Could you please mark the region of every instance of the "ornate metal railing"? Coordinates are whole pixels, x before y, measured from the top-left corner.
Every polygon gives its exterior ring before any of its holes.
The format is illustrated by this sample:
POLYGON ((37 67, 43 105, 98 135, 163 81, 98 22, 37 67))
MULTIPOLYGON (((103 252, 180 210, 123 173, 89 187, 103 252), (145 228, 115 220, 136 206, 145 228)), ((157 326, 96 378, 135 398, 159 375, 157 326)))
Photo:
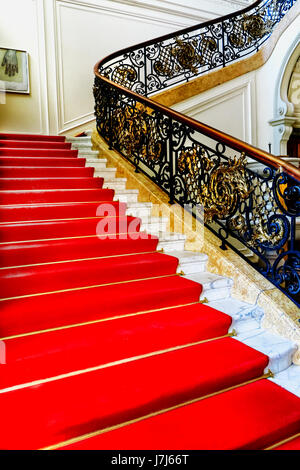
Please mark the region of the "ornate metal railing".
POLYGON ((169 35, 117 52, 95 65, 95 110, 98 132, 107 142, 135 165, 136 171, 142 171, 169 195, 171 203, 177 202, 189 208, 196 217, 204 219, 205 225, 222 240, 222 248, 229 246, 290 297, 296 304, 300 305, 300 264, 299 241, 296 236, 296 220, 300 215, 300 170, 281 159, 152 101, 148 97, 152 94, 244 57, 257 51, 270 35, 274 27, 297 0, 270 0, 257 2, 250 7, 234 14, 169 35), (258 161, 255 171, 249 162, 258 161))

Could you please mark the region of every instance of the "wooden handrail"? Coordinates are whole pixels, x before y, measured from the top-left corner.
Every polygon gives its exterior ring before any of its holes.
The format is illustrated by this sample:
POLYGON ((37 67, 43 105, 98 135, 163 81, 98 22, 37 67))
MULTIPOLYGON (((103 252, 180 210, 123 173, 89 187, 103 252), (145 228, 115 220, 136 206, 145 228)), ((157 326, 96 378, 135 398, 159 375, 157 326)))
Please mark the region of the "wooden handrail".
MULTIPOLYGON (((131 47, 122 49, 111 54, 96 63, 94 67, 94 73, 98 78, 117 89, 123 94, 137 101, 142 103, 146 106, 162 113, 173 119, 178 121, 205 135, 225 144, 241 153, 243 152, 254 159, 269 166, 282 170, 300 182, 300 169, 280 158, 270 153, 264 151, 203 123, 171 109, 122 86, 101 75, 99 69, 109 61, 125 53, 129 53, 137 49, 174 37, 174 32, 157 38, 143 42, 131 47)), ((251 10, 260 4, 262 0, 259 0, 246 8, 231 14, 190 27, 180 30, 175 33, 179 35, 187 33, 202 27, 208 26, 216 22, 220 22, 232 17, 241 15, 251 10)))

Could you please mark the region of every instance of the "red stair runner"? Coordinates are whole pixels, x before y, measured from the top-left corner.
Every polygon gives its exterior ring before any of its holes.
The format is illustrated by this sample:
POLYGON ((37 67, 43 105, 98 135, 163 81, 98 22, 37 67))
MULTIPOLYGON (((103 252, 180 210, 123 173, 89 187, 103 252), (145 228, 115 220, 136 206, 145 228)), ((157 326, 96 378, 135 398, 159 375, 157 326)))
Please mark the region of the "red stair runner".
POLYGON ((44 149, 71 149, 71 143, 60 142, 54 141, 37 141, 15 140, 11 140, 5 139, 7 140, 0 140, 0 149, 7 148, 30 148, 35 149, 33 148, 44 149))
POLYGON ((300 450, 300 435, 298 438, 292 439, 285 443, 280 445, 279 446, 274 448, 274 450, 300 450))
POLYGON ((300 419, 299 398, 267 380, 260 380, 251 384, 245 385, 234 389, 177 409, 107 433, 59 448, 64 449, 158 449, 225 450, 251 450, 264 449, 272 443, 299 432, 300 427, 299 423, 300 419))
POLYGON ((259 449, 271 446, 297 448, 298 438, 285 442, 300 431, 300 400, 292 394, 263 378, 268 364, 268 357, 227 336, 232 318, 198 302, 203 286, 177 275, 178 259, 157 252, 158 238, 140 231, 140 218, 126 216, 126 204, 114 201, 114 191, 102 188, 103 178, 92 178, 93 172, 62 137, 0 134, 0 341, 5 350, 5 361, 0 355, 0 406, 1 412, 0 449, 36 449, 49 447, 71 449, 259 449))

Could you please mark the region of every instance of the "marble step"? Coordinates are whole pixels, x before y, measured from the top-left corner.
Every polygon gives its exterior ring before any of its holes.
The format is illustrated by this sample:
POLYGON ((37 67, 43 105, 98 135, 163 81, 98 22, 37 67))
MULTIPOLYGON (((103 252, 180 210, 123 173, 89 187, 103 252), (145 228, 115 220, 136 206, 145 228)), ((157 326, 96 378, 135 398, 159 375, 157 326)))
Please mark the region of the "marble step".
POLYGON ((86 158, 90 160, 94 159, 98 159, 99 157, 99 153, 98 151, 94 151, 90 149, 82 149, 78 150, 78 158, 86 158))
MULTIPOLYGON (((101 176, 95 174, 98 171, 102 170, 106 170, 107 160, 105 159, 86 159, 86 161, 85 166, 95 168, 95 170, 94 176, 101 176)), ((108 170, 113 170, 111 173, 115 174, 116 170, 117 169, 110 169, 108 170)))
POLYGON ((115 190, 125 190, 126 188, 127 178, 104 178, 103 188, 107 188, 115 190))
POLYGON ((72 149, 81 151, 85 151, 85 150, 89 152, 92 151, 92 143, 91 141, 87 141, 85 142, 81 142, 71 143, 72 147, 72 149))
POLYGON ((164 250, 164 252, 169 252, 167 253, 171 254, 174 252, 183 251, 185 245, 186 237, 185 235, 181 233, 167 232, 160 232, 158 236, 159 236, 159 242, 157 248, 159 250, 164 250))
POLYGON ((95 168, 94 174, 95 178, 96 176, 104 178, 104 180, 109 181, 110 181, 116 178, 116 169, 114 168, 108 168, 106 167, 100 168, 99 169, 100 165, 99 163, 99 167, 95 168))
POLYGON ((275 375, 275 377, 268 379, 289 391, 294 394, 300 398, 300 366, 293 364, 289 366, 289 367, 275 375))
POLYGON ((232 317, 232 323, 229 331, 233 331, 233 329, 238 333, 242 333, 247 331, 261 329, 261 324, 264 314, 263 310, 259 306, 250 304, 240 300, 230 297, 226 299, 212 301, 208 303, 209 306, 225 313, 232 317))
POLYGON ((291 365, 293 356, 297 350, 297 345, 291 341, 278 335, 275 335, 263 329, 257 329, 255 330, 251 330, 247 332, 241 333, 234 337, 237 340, 265 354, 269 357, 269 363, 265 371, 270 370, 274 375, 286 369, 291 365))
MULTIPOLYGON (((139 191, 134 189, 127 189, 123 190, 119 190, 115 191, 114 200, 116 201, 128 203, 133 202, 137 202, 139 191)), ((101 176, 101 174, 98 175, 101 176)))
POLYGON ((166 251, 164 251, 165 254, 169 254, 179 259, 178 272, 183 271, 186 275, 196 273, 205 272, 208 258, 207 254, 189 251, 182 251, 174 251, 169 253, 166 251))
POLYGON ((186 278, 202 284, 203 288, 200 298, 202 300, 206 298, 209 302, 215 300, 222 299, 226 299, 230 296, 231 288, 233 284, 233 280, 229 278, 205 271, 205 272, 186 274, 183 276, 186 278))
POLYGON ((91 142, 91 136, 85 136, 79 137, 67 136, 66 138, 66 142, 74 144, 79 143, 87 143, 91 142))
POLYGON ((146 218, 142 219, 141 231, 145 231, 153 235, 157 235, 161 232, 165 232, 167 228, 167 225, 169 220, 168 218, 158 217, 151 217, 147 220, 146 218))
POLYGON ((127 204, 127 206, 126 215, 130 216, 138 217, 142 219, 148 219, 151 215, 152 207, 152 203, 150 202, 132 202, 127 204))

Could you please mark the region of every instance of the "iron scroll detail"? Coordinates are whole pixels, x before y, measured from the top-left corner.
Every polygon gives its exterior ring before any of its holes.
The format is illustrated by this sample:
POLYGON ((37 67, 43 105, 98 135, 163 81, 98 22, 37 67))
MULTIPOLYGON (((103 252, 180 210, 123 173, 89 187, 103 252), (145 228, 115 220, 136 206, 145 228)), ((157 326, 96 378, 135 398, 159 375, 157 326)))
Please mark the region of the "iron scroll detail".
POLYGON ((170 202, 202 209, 201 216, 196 210, 192 213, 199 218, 204 214, 205 225, 222 240, 222 247, 229 246, 300 307, 300 238, 295 225, 300 215, 300 177, 278 168, 271 157, 266 164, 257 150, 248 145, 241 146, 220 133, 209 132, 208 128, 160 106, 147 98, 153 94, 187 81, 211 70, 224 66, 256 52, 268 38, 277 24, 294 5, 297 0, 265 0, 256 2, 251 6, 234 14, 135 46, 112 56, 101 62, 95 77, 94 91, 97 128, 100 135, 134 165, 137 171, 141 171, 169 195, 170 202))

